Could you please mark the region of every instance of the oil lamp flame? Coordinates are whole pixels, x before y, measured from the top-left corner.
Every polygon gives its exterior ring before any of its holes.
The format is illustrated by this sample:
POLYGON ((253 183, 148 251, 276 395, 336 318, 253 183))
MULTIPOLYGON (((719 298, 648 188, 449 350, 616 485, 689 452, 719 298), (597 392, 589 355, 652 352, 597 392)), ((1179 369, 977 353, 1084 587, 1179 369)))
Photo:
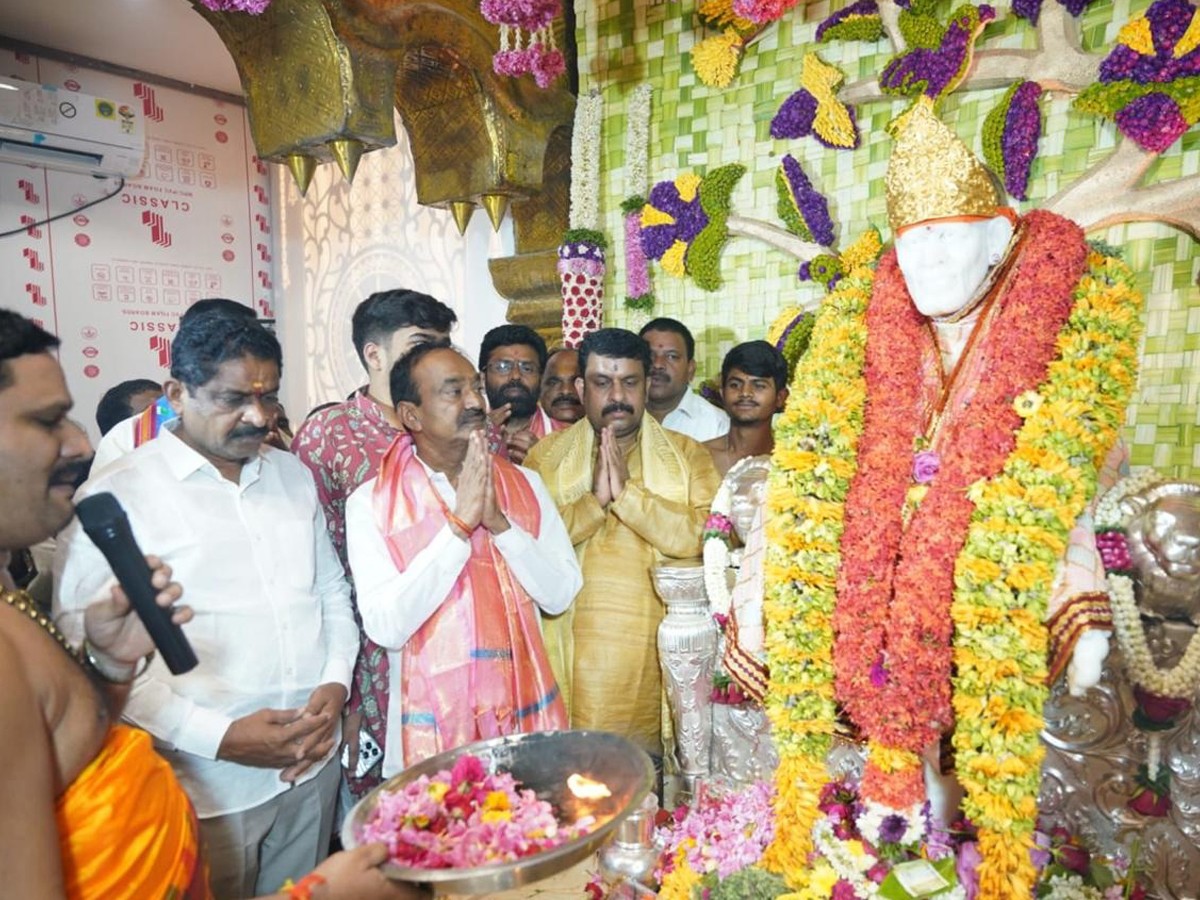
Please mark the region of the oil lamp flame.
POLYGON ((578 773, 572 773, 567 780, 567 785, 572 794, 580 799, 588 799, 592 800, 605 798, 613 796, 605 783, 590 779, 578 773))

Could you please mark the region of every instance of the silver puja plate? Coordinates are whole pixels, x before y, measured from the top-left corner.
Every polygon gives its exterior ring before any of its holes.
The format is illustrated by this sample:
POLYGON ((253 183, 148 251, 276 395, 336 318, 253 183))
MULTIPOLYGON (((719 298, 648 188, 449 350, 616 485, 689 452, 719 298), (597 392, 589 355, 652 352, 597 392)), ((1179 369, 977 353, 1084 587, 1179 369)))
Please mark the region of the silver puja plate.
POLYGON ((411 868, 389 863, 380 869, 390 879, 429 886, 438 894, 482 895, 532 884, 573 866, 597 850, 621 821, 638 807, 653 786, 654 770, 648 755, 624 738, 608 732, 575 730, 514 735, 471 744, 430 758, 412 766, 380 785, 355 805, 346 818, 342 830, 342 845, 349 850, 360 845, 359 831, 371 817, 382 793, 396 791, 419 777, 451 769, 459 758, 468 754, 480 758, 487 773, 510 772, 521 788, 533 790, 538 798, 551 804, 561 824, 569 824, 589 814, 596 819, 590 832, 555 848, 510 862, 472 868, 444 869, 411 868), (611 796, 599 799, 578 799, 566 786, 573 773, 606 784, 611 796))

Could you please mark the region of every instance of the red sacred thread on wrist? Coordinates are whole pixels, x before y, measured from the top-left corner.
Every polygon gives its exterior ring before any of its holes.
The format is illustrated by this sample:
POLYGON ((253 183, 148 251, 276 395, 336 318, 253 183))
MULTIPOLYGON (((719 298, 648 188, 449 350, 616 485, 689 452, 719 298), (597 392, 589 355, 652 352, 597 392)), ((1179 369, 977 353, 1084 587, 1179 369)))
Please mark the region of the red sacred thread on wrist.
POLYGON ((307 875, 291 886, 288 891, 288 895, 289 900, 312 900, 313 894, 313 889, 327 883, 326 879, 321 875, 314 872, 307 875))

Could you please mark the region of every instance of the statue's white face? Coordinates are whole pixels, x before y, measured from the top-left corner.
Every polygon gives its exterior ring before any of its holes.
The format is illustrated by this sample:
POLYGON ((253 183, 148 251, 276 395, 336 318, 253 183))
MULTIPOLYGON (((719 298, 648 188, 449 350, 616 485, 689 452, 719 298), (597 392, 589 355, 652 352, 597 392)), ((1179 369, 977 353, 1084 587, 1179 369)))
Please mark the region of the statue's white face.
POLYGON ((938 318, 954 315, 967 305, 987 276, 990 266, 999 259, 1011 233, 1011 225, 1005 233, 1003 225, 1008 225, 1006 218, 974 221, 933 221, 906 228, 895 241, 898 263, 917 309, 926 316, 938 318))

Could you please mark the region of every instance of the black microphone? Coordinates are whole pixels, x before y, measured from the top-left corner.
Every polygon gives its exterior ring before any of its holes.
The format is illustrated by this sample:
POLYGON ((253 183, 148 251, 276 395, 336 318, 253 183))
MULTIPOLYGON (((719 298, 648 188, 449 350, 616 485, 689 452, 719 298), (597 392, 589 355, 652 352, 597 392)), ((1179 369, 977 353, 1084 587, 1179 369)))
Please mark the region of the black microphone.
POLYGON ((151 582, 152 572, 134 538, 129 521, 119 502, 111 493, 103 492, 85 498, 76 505, 76 512, 86 533, 107 560, 114 574, 146 628, 157 649, 173 674, 183 674, 194 668, 198 661, 180 626, 171 621, 171 612, 154 602, 159 591, 151 582))

